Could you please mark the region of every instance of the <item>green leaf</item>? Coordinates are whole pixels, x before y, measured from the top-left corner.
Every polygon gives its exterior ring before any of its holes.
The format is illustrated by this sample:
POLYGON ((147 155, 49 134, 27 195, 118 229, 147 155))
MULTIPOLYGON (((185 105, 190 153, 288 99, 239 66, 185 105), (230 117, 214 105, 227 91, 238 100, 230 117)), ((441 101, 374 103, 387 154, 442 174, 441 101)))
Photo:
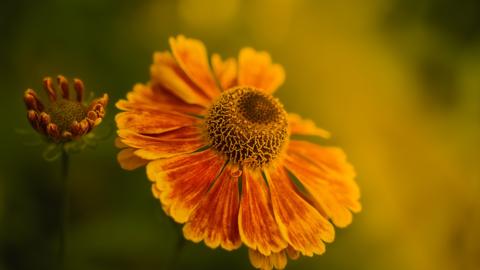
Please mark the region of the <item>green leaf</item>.
POLYGON ((56 160, 61 156, 62 152, 62 144, 50 143, 44 150, 42 155, 43 157, 46 161, 51 162, 56 160))

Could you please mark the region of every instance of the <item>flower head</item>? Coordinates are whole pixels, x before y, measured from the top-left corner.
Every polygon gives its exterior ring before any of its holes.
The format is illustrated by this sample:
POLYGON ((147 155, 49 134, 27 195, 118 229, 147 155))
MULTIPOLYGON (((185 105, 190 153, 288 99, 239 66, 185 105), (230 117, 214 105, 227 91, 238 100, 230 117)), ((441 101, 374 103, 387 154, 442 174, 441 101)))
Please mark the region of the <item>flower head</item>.
POLYGON ((237 249, 243 244, 248 246, 251 264, 260 269, 285 268, 288 257, 295 259, 302 255, 323 254, 326 243, 334 240, 334 226, 345 227, 352 221, 352 212, 360 212, 359 191, 354 179, 355 173, 341 149, 333 147, 325 147, 302 140, 293 140, 292 135, 309 135, 327 138, 329 133, 315 126, 314 122, 286 112, 280 101, 272 95, 283 82, 285 76, 282 66, 272 63, 269 54, 248 48, 241 49, 238 59, 230 58, 223 60, 217 53, 212 56, 210 65, 205 47, 200 41, 179 36, 170 40, 172 52, 155 53, 151 70, 151 81, 147 84, 137 84, 127 97, 116 104, 123 111, 116 116, 118 131, 117 147, 122 148, 117 158, 124 169, 133 169, 146 165, 147 175, 151 181, 154 196, 159 199, 166 213, 179 223, 184 224, 183 231, 185 238, 195 242, 203 242, 211 248, 237 249))
POLYGON ((36 92, 31 89, 27 89, 24 94, 24 101, 28 110, 27 115, 29 122, 36 131, 43 135, 50 141, 56 143, 62 143, 71 141, 83 136, 100 124, 105 115, 105 109, 108 102, 108 95, 106 94, 99 98, 95 99, 88 105, 83 105, 84 85, 80 79, 74 79, 74 87, 76 94, 76 98, 70 98, 70 94, 69 83, 65 77, 58 75, 57 81, 61 91, 61 97, 58 96, 58 92, 54 87, 52 83, 52 79, 48 77, 43 80, 43 86, 49 98, 49 103, 46 107, 40 100, 36 92))

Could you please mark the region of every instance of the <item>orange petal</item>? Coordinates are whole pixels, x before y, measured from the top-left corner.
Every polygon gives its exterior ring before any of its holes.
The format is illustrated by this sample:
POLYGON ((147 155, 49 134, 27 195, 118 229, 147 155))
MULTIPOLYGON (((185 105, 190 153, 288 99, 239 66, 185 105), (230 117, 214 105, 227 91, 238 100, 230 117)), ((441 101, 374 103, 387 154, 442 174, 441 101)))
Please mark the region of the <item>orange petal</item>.
POLYGON ((147 166, 147 175, 150 180, 154 182, 152 189, 155 196, 159 198, 166 212, 177 222, 184 223, 189 219, 190 215, 200 202, 219 173, 224 163, 215 153, 210 150, 189 154, 166 159, 161 159, 150 162, 147 166))
POLYGON ((245 170, 242 179, 242 195, 239 214, 239 229, 241 238, 243 243, 250 248, 257 250, 261 253, 268 256, 273 252, 278 252, 287 247, 287 243, 282 237, 273 215, 269 202, 268 193, 268 189, 264 182, 263 178, 260 172, 252 172, 245 170))
POLYGON ((224 62, 218 54, 213 54, 211 60, 212 58, 212 65, 214 73, 221 86, 224 91, 236 85, 237 83, 237 64, 235 58, 228 58, 224 62))
POLYGON ((201 136, 201 132, 198 128, 192 127, 184 127, 153 136, 143 134, 139 134, 130 130, 124 129, 117 132, 123 143, 131 147, 140 148, 134 152, 136 155, 144 159, 151 160, 170 157, 181 154, 193 152, 209 143, 201 136))
POLYGON ((130 129, 121 129, 117 131, 117 133, 121 140, 121 142, 131 147, 138 148, 142 148, 157 144, 179 141, 183 140, 187 141, 192 140, 200 140, 204 141, 202 129, 198 126, 184 126, 158 134, 138 133, 130 129))
POLYGON ((168 52, 158 52, 154 54, 154 62, 150 67, 152 86, 154 87, 158 85, 168 90, 173 94, 180 98, 187 103, 200 105, 204 107, 208 107, 212 99, 205 95, 203 91, 194 83, 190 79, 184 72, 176 62, 172 55, 168 52))
POLYGON ((244 85, 251 86, 262 89, 269 93, 273 93, 285 80, 285 73, 282 66, 272 63, 270 55, 266 52, 258 52, 251 48, 245 48, 240 51, 239 58, 238 85, 244 85))
POLYGON ((191 153, 205 146, 205 141, 198 139, 193 139, 191 140, 168 141, 145 147, 145 148, 138 149, 135 153, 138 156, 145 159, 152 160, 171 157, 187 153, 191 153))
POLYGON ((210 69, 208 61, 207 51, 203 43, 197 39, 186 38, 182 35, 179 35, 175 38, 171 37, 169 41, 173 54, 179 65, 183 70, 196 85, 201 88, 206 95, 212 99, 220 95, 220 92, 210 69))
POLYGON ((285 250, 290 259, 295 260, 299 258, 300 256, 300 255, 299 251, 296 250, 290 246, 288 246, 286 250, 285 250))
POLYGON ((289 147, 285 161, 285 165, 299 180, 309 193, 317 205, 316 206, 330 218, 331 218, 334 224, 340 227, 344 227, 351 223, 353 214, 349 211, 357 212, 361 210, 361 206, 359 202, 360 193, 357 185, 354 180, 355 173, 352 166, 347 161, 344 153, 340 148, 324 147, 305 141, 291 141, 289 147))
POLYGON ((233 173, 233 169, 227 166, 208 192, 201 202, 192 214, 183 229, 184 234, 186 238, 194 242, 204 241, 206 245, 212 248, 216 248, 219 246, 227 250, 232 250, 240 247, 241 241, 238 229, 239 196, 238 183, 238 177, 233 173))
POLYGON ((127 145, 122 142, 120 137, 116 137, 114 143, 114 145, 118 148, 123 149, 121 148, 126 148, 129 146, 127 145))
POLYGON ((117 159, 121 167, 126 170, 133 170, 142 166, 146 165, 148 162, 148 160, 143 159, 135 155, 134 153, 136 149, 130 148, 125 148, 127 149, 123 149, 117 154, 117 159))
POLYGON ((317 127, 313 121, 309 119, 305 119, 301 118, 298 114, 290 113, 288 115, 288 120, 290 131, 292 135, 298 134, 299 135, 309 135, 318 136, 327 139, 330 137, 330 133, 327 131, 317 127))
POLYGON ((292 182, 288 177, 284 168, 279 167, 266 172, 267 181, 268 181, 274 214, 282 235, 294 249, 300 251, 303 255, 311 256, 314 254, 322 254, 326 247, 322 241, 329 242, 333 241, 334 237, 334 230, 332 225, 312 206, 305 201, 297 192, 292 182))
POLYGON ((272 254, 268 256, 264 255, 261 253, 252 249, 249 249, 249 257, 250 261, 254 267, 260 269, 265 270, 269 270, 274 268, 277 269, 284 269, 287 263, 287 258, 284 251, 283 251, 276 253, 272 253, 272 254))
POLYGON ((170 111, 197 114, 202 114, 205 110, 202 106, 187 103, 160 86, 152 87, 150 85, 136 84, 133 88, 133 90, 127 94, 127 100, 120 100, 115 104, 120 110, 131 111, 138 111, 161 112, 170 111))
POLYGON ((173 112, 160 112, 154 113, 145 111, 143 112, 121 112, 116 115, 115 119, 118 129, 127 129, 138 133, 147 134, 157 134, 177 129, 183 127, 193 125, 199 121, 195 117, 173 112))

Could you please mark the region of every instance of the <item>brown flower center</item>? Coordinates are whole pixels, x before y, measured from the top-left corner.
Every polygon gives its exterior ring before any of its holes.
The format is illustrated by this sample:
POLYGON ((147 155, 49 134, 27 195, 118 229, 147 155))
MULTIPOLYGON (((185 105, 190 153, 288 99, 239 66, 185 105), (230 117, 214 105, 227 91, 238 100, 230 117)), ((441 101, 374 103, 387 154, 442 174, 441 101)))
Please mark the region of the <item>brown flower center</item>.
POLYGON ((282 104, 276 99, 270 95, 251 87, 237 87, 225 91, 211 107, 205 121, 206 135, 213 149, 225 156, 230 162, 251 167, 261 167, 267 165, 279 155, 284 145, 288 138, 288 124, 286 114, 282 104))
POLYGON ((59 128, 60 132, 68 130, 74 121, 80 122, 83 119, 85 119, 87 113, 85 107, 79 102, 63 99, 52 103, 50 107, 45 110, 51 116, 51 122, 56 124, 59 128))

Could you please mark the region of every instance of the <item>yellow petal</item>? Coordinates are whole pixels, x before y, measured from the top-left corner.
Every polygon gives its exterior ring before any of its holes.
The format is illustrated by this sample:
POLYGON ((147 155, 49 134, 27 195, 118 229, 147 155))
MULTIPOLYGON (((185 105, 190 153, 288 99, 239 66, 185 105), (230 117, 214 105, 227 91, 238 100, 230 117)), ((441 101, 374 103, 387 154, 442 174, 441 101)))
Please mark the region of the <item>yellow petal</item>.
POLYGON ((237 64, 235 58, 228 58, 224 62, 218 54, 212 54, 212 65, 214 73, 218 81, 223 90, 226 90, 236 85, 237 83, 237 64))
POLYGON ((127 145, 122 142, 120 137, 116 137, 114 143, 114 145, 118 148, 123 149, 121 148, 126 148, 129 146, 127 145))
POLYGON ((149 135, 151 134, 142 134, 126 129, 119 130, 117 133, 123 143, 134 148, 138 148, 135 152, 136 155, 144 159, 151 160, 170 157, 182 154, 194 152, 207 144, 201 133, 202 132, 199 128, 191 126, 187 126, 159 134, 149 135))
POLYGON ((269 255, 273 252, 278 252, 287 247, 287 243, 283 238, 276 223, 269 201, 268 193, 268 189, 264 182, 260 172, 251 172, 246 169, 242 176, 242 195, 239 216, 239 227, 242 240, 249 248, 256 250, 265 255, 269 255))
POLYGON ((243 48, 239 54, 238 84, 241 85, 251 86, 262 89, 268 93, 272 93, 285 81, 285 73, 283 67, 277 64, 272 64, 270 55, 265 51, 258 52, 251 48, 243 48))
POLYGON ((299 258, 300 256, 300 255, 299 251, 296 250, 290 246, 288 246, 286 250, 285 250, 290 259, 295 260, 299 258))
POLYGON ((208 247, 215 248, 219 246, 227 250, 232 250, 240 247, 241 241, 238 229, 239 196, 238 183, 238 177, 232 173, 232 168, 227 166, 205 196, 202 201, 191 215, 188 222, 184 226, 183 231, 186 238, 194 242, 199 242, 203 240, 208 247))
POLYGON ((277 269, 283 269, 285 268, 287 263, 287 259, 284 251, 273 253, 272 254, 267 256, 255 250, 251 249, 249 249, 249 258, 252 265, 256 268, 264 270, 270 270, 274 268, 277 269))
POLYGON ((344 227, 350 224, 352 220, 352 215, 351 211, 358 212, 362 209, 359 201, 360 193, 357 185, 354 180, 355 173, 352 166, 346 160, 345 155, 341 149, 332 147, 323 147, 309 142, 292 140, 290 143, 285 160, 285 165, 299 180, 309 193, 311 198, 316 202, 315 206, 329 218, 331 218, 334 224, 340 227, 344 227))
POLYGON ((165 210, 176 222, 185 223, 189 218, 192 212, 200 203, 206 194, 209 188, 219 173, 224 163, 214 152, 208 150, 201 152, 188 154, 171 158, 157 160, 150 162, 147 166, 147 176, 153 183, 152 190, 155 196, 160 199, 165 210))
POLYGON ((136 149, 130 148, 125 148, 127 149, 123 149, 117 154, 117 159, 121 167, 126 170, 133 170, 142 166, 146 165, 148 162, 148 160, 143 159, 135 155, 134 153, 136 149))
POLYGON ((133 90, 127 94, 127 100, 120 100, 116 103, 116 107, 121 110, 130 111, 135 111, 139 112, 143 111, 156 112, 167 112, 171 111, 194 114, 204 114, 205 108, 201 106, 187 103, 180 98, 174 95, 165 88, 157 84, 154 88, 151 85, 137 84, 133 87, 133 90))
POLYGON ((186 38, 182 35, 180 35, 175 38, 170 38, 169 40, 172 52, 179 65, 188 76, 198 87, 202 89, 205 94, 212 99, 217 97, 220 93, 209 66, 206 48, 202 42, 196 39, 186 38))
POLYGON ((173 94, 180 98, 187 103, 200 105, 207 108, 211 103, 211 99, 188 77, 176 62, 175 60, 169 52, 158 52, 154 54, 154 62, 150 67, 152 86, 158 85, 168 90, 173 94))
POLYGON ((294 249, 299 251, 304 255, 311 256, 314 254, 321 254, 326 250, 323 241, 330 242, 334 240, 334 230, 332 225, 312 206, 303 199, 296 191, 284 168, 279 167, 266 171, 266 176, 270 190, 273 209, 277 223, 283 236, 294 249))
POLYGON ((159 134, 187 126, 192 126, 198 122, 197 118, 183 114, 172 112, 153 112, 143 111, 141 112, 130 111, 118 113, 115 118, 118 129, 125 129, 136 132, 140 134, 159 134))
POLYGON ((289 128, 292 135, 309 135, 318 136, 326 139, 330 138, 330 133, 327 131, 317 127, 313 121, 309 119, 305 119, 301 118, 302 117, 297 114, 293 113, 289 113, 288 118, 289 128))

